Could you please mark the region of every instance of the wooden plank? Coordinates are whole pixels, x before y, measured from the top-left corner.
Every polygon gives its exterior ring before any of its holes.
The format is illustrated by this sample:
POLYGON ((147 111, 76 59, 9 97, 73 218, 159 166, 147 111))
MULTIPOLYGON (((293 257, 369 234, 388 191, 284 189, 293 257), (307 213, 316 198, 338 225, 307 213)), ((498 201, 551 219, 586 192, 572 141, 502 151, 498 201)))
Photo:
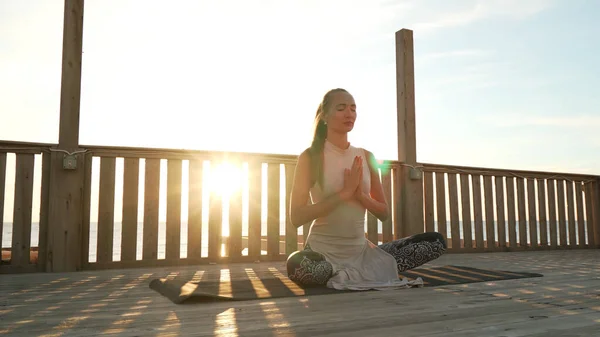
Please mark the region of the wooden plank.
MULTIPOLYGON (((216 188, 211 188, 209 195, 208 233, 208 259, 215 262, 221 258, 222 230, 223 223, 222 214, 223 211, 222 206, 222 197, 220 191, 216 188)), ((216 161, 210 161, 211 177, 214 177, 218 166, 216 161)))
POLYGON ((496 241, 494 225, 494 205, 492 185, 492 176, 484 176, 484 193, 485 197, 484 201, 485 207, 486 236, 487 248, 490 249, 496 249, 496 241))
POLYGON ((121 261, 131 261, 136 260, 137 244, 138 214, 139 178, 139 158, 124 158, 123 188, 122 227, 121 252, 121 261))
POLYGON ((223 151, 197 150, 165 148, 151 148, 97 145, 82 144, 81 147, 88 149, 96 156, 109 157, 113 157, 157 159, 203 160, 218 161, 224 158, 236 158, 241 161, 259 161, 262 163, 275 163, 296 164, 298 155, 243 152, 223 151))
POLYGON ((268 164, 267 173, 268 171, 267 190, 267 243, 268 247, 267 252, 268 255, 279 255, 280 222, 280 164, 268 164))
POLYGON ((507 205, 508 230, 509 242, 511 248, 518 248, 517 242, 516 223, 515 197, 515 183, 513 177, 506 177, 507 205))
POLYGON ((15 182, 13 220, 11 265, 24 266, 30 264, 31 236, 32 214, 33 187, 35 158, 33 154, 16 154, 15 182))
POLYGON ((556 205, 556 187, 555 189, 556 181, 553 179, 548 179, 547 182, 548 204, 549 221, 550 241, 550 246, 554 248, 558 246, 557 236, 557 219, 556 210, 557 212, 556 205))
POLYGON ((575 184, 575 190, 577 209, 577 226, 578 240, 577 245, 581 247, 587 246, 585 235, 585 223, 584 212, 583 191, 583 187, 582 182, 578 181, 575 184))
POLYGON ((424 180, 424 188, 425 218, 425 228, 427 232, 435 232, 434 205, 433 176, 433 172, 425 172, 423 176, 424 180))
POLYGON ((475 238, 476 248, 480 250, 484 248, 483 223, 483 209, 481 189, 481 175, 472 175, 472 181, 473 203, 474 213, 475 227, 475 238))
POLYGON ((526 204, 525 198, 525 194, 524 179, 520 177, 516 177, 517 187, 518 223, 519 241, 519 245, 524 247, 529 246, 528 242, 527 233, 526 204))
POLYGON ((142 260, 157 260, 158 254, 158 234, 159 212, 160 201, 159 197, 160 193, 160 173, 161 169, 160 164, 160 159, 145 159, 144 211, 143 230, 142 260))
POLYGON ((188 201, 188 235, 187 258, 200 258, 202 253, 201 247, 202 239, 202 220, 203 198, 203 160, 189 160, 189 178, 188 201))
POLYGON ((452 248, 462 248, 461 243, 459 221, 459 214, 457 186, 457 175, 453 173, 448 173, 448 183, 450 214, 451 235, 452 243, 452 248))
POLYGON ((99 196, 97 240, 97 262, 102 263, 113 261, 113 245, 114 223, 115 193, 115 169, 116 163, 115 158, 101 158, 100 169, 99 196))
POLYGON ((558 207, 559 241, 560 239, 559 246, 568 246, 567 237, 566 213, 565 192, 565 180, 557 180, 557 195, 558 207))
MULTIPOLYGON (((40 206, 40 212, 38 242, 38 272, 42 272, 46 271, 46 267, 48 251, 47 247, 48 235, 48 226, 49 200, 50 174, 51 164, 51 154, 45 151, 42 155, 41 185, 40 206)), ((2 180, 1 165, 0 163, 0 181, 2 180)), ((2 228, 1 224, 2 220, 0 215, 0 232, 2 228)), ((0 193, 1 195, 3 190, 0 185, 0 193)), ((0 198, 0 204, 2 204, 1 196, 0 198)), ((2 241, 1 234, 0 235, 0 242, 2 241)), ((0 208, 0 214, 2 211, 0 206, 0 208)))
POLYGON ((6 180, 6 171, 7 153, 0 153, 0 245, 3 240, 3 231, 4 211, 6 180))
POLYGON ((471 203, 469 183, 469 174, 460 174, 461 188, 461 193, 462 215, 462 225, 464 241, 464 247, 469 249, 473 249, 472 225, 471 214, 471 203))
POLYGON ((181 256, 181 217, 182 165, 182 161, 177 159, 169 159, 167 162, 167 190, 166 213, 166 236, 165 259, 179 259, 181 256))
MULTIPOLYGON (((82 201, 82 217, 81 246, 81 265, 84 269, 89 261, 90 247, 90 232, 91 210, 91 199, 93 164, 93 155, 90 153, 85 153, 83 173, 84 178, 82 194, 83 194, 82 201)), ((47 270, 51 270, 51 266, 47 266, 47 270)))
POLYGON ((248 256, 254 257, 257 261, 260 257, 261 253, 260 245, 261 235, 261 231, 262 195, 262 163, 259 161, 249 161, 249 194, 248 217, 248 238, 249 242, 248 251, 248 256))
MULTIPOLYGON (((242 186, 234 189, 229 197, 229 228, 228 251, 228 256, 235 258, 242 256, 243 245, 242 242, 242 202, 243 204, 242 195, 242 186)), ((234 172, 242 172, 242 164, 238 161, 229 160, 235 168, 234 172)))
POLYGON ((286 220, 286 229, 285 234, 286 250, 286 254, 288 255, 298 250, 298 229, 292 224, 290 214, 290 201, 291 193, 293 186, 293 181, 296 165, 286 164, 285 166, 286 202, 285 200, 286 220))
MULTIPOLYGON (((392 195, 392 173, 390 169, 387 173, 383 173, 381 179, 383 189, 385 198, 389 205, 393 204, 392 195)), ((392 217, 390 213, 390 215, 386 220, 382 222, 382 233, 383 237, 382 240, 384 243, 393 241, 392 221, 392 217)))
POLYGON ((569 246, 573 247, 577 247, 576 233, 575 208, 573 190, 574 187, 572 181, 565 181, 565 185, 567 197, 567 202, 568 224, 568 238, 569 246))
MULTIPOLYGON (((588 268, 599 259, 596 250, 538 252, 524 259, 522 253, 507 253, 486 256, 466 254, 446 255, 444 259, 446 264, 484 268, 541 272, 545 276, 541 278, 494 282, 484 282, 433 288, 429 286, 415 291, 369 292, 324 296, 278 298, 230 303, 213 303, 175 306, 172 302, 148 289, 146 285, 151 279, 169 277, 184 281, 191 280, 216 281, 228 274, 231 280, 252 280, 278 277, 293 290, 298 289, 285 278, 285 264, 280 261, 257 265, 248 260, 244 264, 207 265, 208 261, 185 261, 175 266, 146 269, 109 270, 63 275, 52 274, 2 275, 1 292, 10 295, 3 299, 3 330, 5 335, 41 335, 49 332, 73 336, 87 336, 107 334, 141 336, 150 331, 173 335, 226 335, 232 332, 231 322, 235 321, 235 334, 256 336, 282 334, 283 329, 289 329, 298 336, 313 335, 317 326, 321 334, 342 334, 346 336, 393 335, 400 331, 407 337, 426 336, 595 336, 597 330, 581 330, 582 326, 597 327, 597 292, 600 280, 597 268, 588 268), (419 310, 407 312, 405 319, 397 320, 393 309, 401 303, 419 303, 419 310), (305 300, 322 311, 307 310, 305 300), (164 315, 175 310, 178 317, 164 315), (73 312, 82 313, 77 319, 73 319, 73 312), (350 323, 346 317, 355 317, 350 323), (191 264, 201 262, 201 266, 191 264)), ((166 266, 169 261, 161 260, 159 265, 166 266)), ((127 266, 114 263, 111 268, 127 266)))
POLYGON ((438 227, 438 231, 447 241, 447 224, 446 207, 446 203, 445 199, 446 197, 446 193, 445 174, 436 172, 435 174, 436 186, 436 199, 437 203, 436 206, 438 227))
POLYGON ((585 195, 586 214, 587 234, 588 245, 591 247, 596 247, 597 243, 595 240, 595 233, 598 228, 595 228, 594 223, 595 225, 594 210, 594 184, 591 182, 587 182, 584 187, 585 195))
POLYGON ((505 249, 507 246, 506 220, 505 214, 504 181, 504 177, 500 177, 497 176, 493 179, 495 180, 496 212, 497 216, 498 236, 498 243, 500 249, 505 249))
POLYGON ((537 216, 536 203, 537 197, 536 199, 535 189, 536 179, 529 178, 527 181, 527 189, 528 211, 529 237, 532 247, 537 248, 538 246, 538 234, 537 227, 538 221, 537 216))
POLYGON ((540 230, 540 242, 541 246, 548 246, 549 242, 548 241, 548 223, 546 213, 546 187, 544 179, 538 179, 537 182, 538 191, 537 189, 538 197, 538 214, 540 230))

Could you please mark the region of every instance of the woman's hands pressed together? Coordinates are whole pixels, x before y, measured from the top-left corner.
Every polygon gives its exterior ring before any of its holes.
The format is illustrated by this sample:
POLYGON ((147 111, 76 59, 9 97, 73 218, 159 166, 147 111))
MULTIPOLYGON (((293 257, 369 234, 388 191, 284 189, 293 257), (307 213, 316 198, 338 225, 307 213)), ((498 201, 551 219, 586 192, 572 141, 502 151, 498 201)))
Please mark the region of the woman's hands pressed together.
POLYGON ((344 186, 340 194, 340 198, 347 201, 353 198, 362 193, 361 185, 363 176, 363 160, 361 156, 356 156, 350 169, 344 169, 344 186))

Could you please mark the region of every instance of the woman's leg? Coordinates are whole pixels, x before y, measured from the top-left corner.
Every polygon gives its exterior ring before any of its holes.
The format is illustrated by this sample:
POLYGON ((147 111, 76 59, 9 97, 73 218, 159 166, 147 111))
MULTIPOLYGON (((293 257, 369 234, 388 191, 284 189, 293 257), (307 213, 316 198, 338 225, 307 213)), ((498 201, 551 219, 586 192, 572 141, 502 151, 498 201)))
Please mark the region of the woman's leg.
POLYGON ((313 251, 307 246, 304 250, 291 253, 286 262, 288 276, 291 280, 301 285, 310 286, 320 286, 325 285, 333 273, 333 267, 329 262, 325 260, 324 256, 318 253, 313 251))
POLYGON ((445 240, 442 234, 435 232, 426 232, 379 245, 379 247, 393 256, 397 262, 398 271, 400 272, 415 268, 438 258, 443 255, 447 248, 445 240))

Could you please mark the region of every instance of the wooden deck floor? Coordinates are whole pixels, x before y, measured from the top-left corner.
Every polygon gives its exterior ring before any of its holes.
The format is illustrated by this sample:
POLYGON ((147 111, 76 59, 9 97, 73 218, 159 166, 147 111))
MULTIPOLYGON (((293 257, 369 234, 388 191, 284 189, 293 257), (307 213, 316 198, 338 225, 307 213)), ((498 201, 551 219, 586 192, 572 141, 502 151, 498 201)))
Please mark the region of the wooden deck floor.
POLYGON ((543 278, 526 279, 379 292, 358 293, 207 304, 175 305, 148 288, 149 280, 158 277, 214 278, 231 277, 246 277, 247 267, 259 275, 273 272, 269 268, 283 269, 282 263, 271 263, 203 266, 199 267, 139 269, 52 274, 0 275, 0 335, 5 336, 254 336, 446 336, 476 337, 493 336, 549 336, 553 337, 600 336, 600 250, 563 251, 447 255, 426 266, 449 264, 516 271, 532 271, 544 274, 543 278))

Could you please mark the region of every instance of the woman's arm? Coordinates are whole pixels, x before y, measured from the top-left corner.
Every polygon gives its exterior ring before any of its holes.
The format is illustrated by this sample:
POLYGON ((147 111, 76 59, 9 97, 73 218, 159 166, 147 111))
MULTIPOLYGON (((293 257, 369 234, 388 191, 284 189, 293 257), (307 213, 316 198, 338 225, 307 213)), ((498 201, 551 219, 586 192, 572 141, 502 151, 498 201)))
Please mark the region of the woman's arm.
MULTIPOLYGON (((353 190, 345 188, 317 203, 313 204, 309 204, 309 191, 312 184, 312 180, 310 174, 310 155, 307 149, 300 155, 297 162, 290 199, 290 220, 295 227, 301 226, 318 218, 326 216, 334 210, 337 206, 353 197, 353 190)), ((354 179, 358 182, 358 178, 354 179)))
POLYGON ((363 191, 359 188, 356 189, 355 197, 366 209, 380 220, 385 222, 389 217, 389 207, 385 198, 377 168, 375 164, 376 161, 374 155, 370 152, 364 149, 366 156, 370 174, 371 188, 369 192, 363 191))

